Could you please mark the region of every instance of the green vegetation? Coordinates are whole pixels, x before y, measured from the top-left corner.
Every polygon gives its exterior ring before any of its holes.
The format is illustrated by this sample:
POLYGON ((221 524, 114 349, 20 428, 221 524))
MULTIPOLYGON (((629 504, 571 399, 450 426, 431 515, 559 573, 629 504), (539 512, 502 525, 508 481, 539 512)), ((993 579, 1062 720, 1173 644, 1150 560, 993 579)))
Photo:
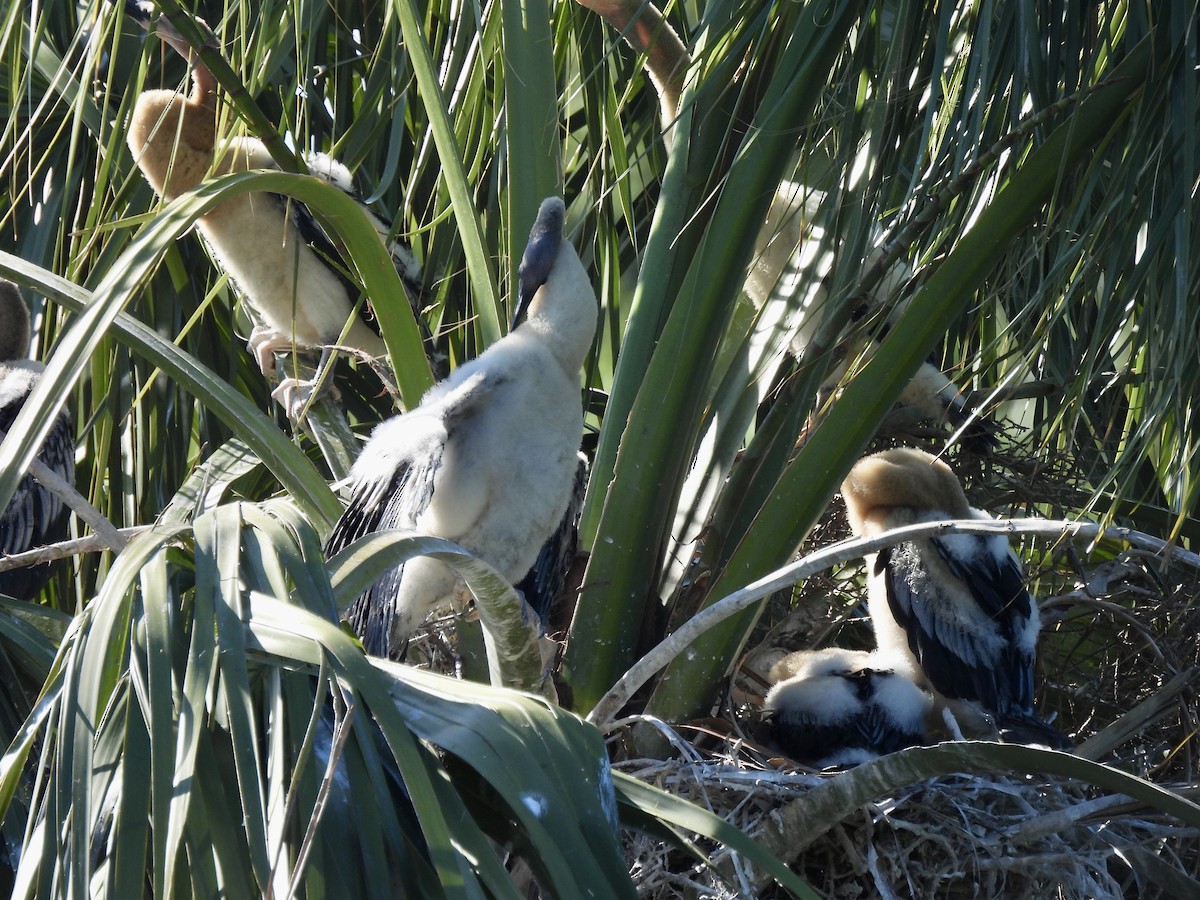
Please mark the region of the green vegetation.
MULTIPOLYGON (((703 855, 697 833, 752 854, 747 836, 711 814, 610 769, 602 733, 581 719, 626 670, 693 614, 842 535, 829 504, 845 474, 878 433, 909 377, 931 353, 986 417, 1006 423, 997 457, 953 450, 972 497, 996 512, 1112 522, 1194 550, 1197 540, 1200 258, 1192 214, 1200 178, 1196 3, 681 2, 664 10, 692 56, 666 146, 657 97, 637 57, 603 18, 577 4, 208 0, 197 7, 224 45, 224 131, 275 137, 283 169, 298 148, 329 151, 354 171, 358 188, 423 260, 427 292, 422 314, 448 367, 471 358, 501 335, 515 296, 515 264, 542 196, 564 195, 570 234, 600 296, 600 329, 585 374, 592 473, 580 530, 588 565, 559 673, 573 713, 538 698, 367 659, 336 620, 362 579, 324 561, 320 545, 341 509, 331 484, 344 474, 360 437, 399 407, 368 366, 339 363, 332 424, 293 429, 244 346, 252 322, 190 225, 223 197, 264 189, 305 200, 346 247, 376 306, 399 290, 368 221, 337 190, 292 173, 227 175, 168 205, 156 199, 128 152, 123 128, 135 97, 146 87, 187 88, 185 66, 103 0, 0 12, 0 271, 33 299, 45 381, 0 449, 0 499, 9 497, 43 427, 64 402, 77 424, 79 490, 117 528, 140 528, 122 550, 74 554, 36 605, 0 599, 0 835, 24 856, 17 896, 517 896, 524 875, 560 897, 632 895, 619 823, 703 855), (808 285, 781 285, 760 310, 741 291, 778 189, 787 180, 821 191, 809 251, 828 260, 816 335, 798 362, 787 350, 808 285), (902 290, 872 294, 886 270, 873 250, 914 273, 902 290), (871 356, 845 355, 848 334, 882 338, 871 356), (837 392, 817 388, 844 367, 837 392)), ((1197 665, 1191 589, 1195 576, 1142 560, 1164 601, 1152 610, 1101 586, 1110 608, 1062 601, 1078 580, 1045 538, 1021 545, 1054 612, 1044 640, 1059 726, 1090 737, 1197 665)), ((844 625, 859 588, 854 565, 723 621, 678 657, 627 707, 675 724, 710 714, 742 653, 797 604, 844 625)), ((1183 794, 1135 776, 1196 785, 1193 706, 1185 706, 1165 760, 1110 754, 1124 740, 1162 747, 1148 720, 1108 740, 1077 769, 1049 751, 982 749, 980 768, 1071 776, 1128 795, 1193 828, 1200 812, 1183 794)), ((929 748, 842 774, 797 814, 814 835, 895 786, 968 769, 961 748, 929 748)), ((400 306, 379 313, 403 403, 411 404, 431 378, 410 317, 400 306)), ((391 538, 368 547, 353 564, 379 568, 435 545, 391 538)), ((1118 564, 1124 544, 1106 540, 1080 572, 1118 564)), ((627 746, 658 755, 658 734, 631 729, 627 746)), ((929 426, 905 437, 938 449, 950 433, 929 426)), ((786 853, 761 834, 757 864, 786 853)))

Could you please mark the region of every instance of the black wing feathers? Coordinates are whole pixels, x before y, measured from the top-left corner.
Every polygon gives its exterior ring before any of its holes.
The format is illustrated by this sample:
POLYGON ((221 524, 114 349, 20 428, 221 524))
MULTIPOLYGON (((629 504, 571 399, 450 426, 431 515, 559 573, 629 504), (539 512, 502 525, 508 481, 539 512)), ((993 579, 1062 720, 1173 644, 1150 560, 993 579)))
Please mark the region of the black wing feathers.
MULTIPOLYGON (((0 515, 0 554, 11 555, 66 539, 68 511, 60 498, 36 481, 30 474, 26 473, 21 479, 8 505, 0 515)), ((38 460, 69 483, 74 481, 74 446, 70 414, 64 410, 56 419, 38 454, 38 460)), ((31 601, 52 575, 52 565, 48 563, 0 572, 0 593, 31 601)), ((23 397, 0 408, 0 429, 8 433, 24 401, 23 397)))
POLYGON ((913 592, 907 565, 916 559, 916 548, 911 544, 902 544, 880 552, 876 567, 884 566, 888 603, 893 615, 905 632, 910 649, 920 664, 932 686, 946 696, 959 699, 978 700, 987 704, 995 694, 995 677, 989 667, 979 665, 974 653, 964 643, 963 635, 956 633, 947 625, 939 629, 939 617, 925 613, 924 598, 913 592))
MULTIPOLYGON (((326 556, 332 556, 359 539, 386 529, 411 527, 417 516, 428 504, 433 492, 435 478, 443 458, 440 452, 417 462, 405 461, 397 465, 390 479, 380 479, 362 484, 339 519, 326 544, 326 556)), ((400 584, 404 567, 400 565, 391 569, 350 605, 344 617, 360 637, 367 654, 395 658, 391 644, 392 630, 397 611, 400 584)))
POLYGON ((522 593, 530 607, 537 613, 544 632, 549 629, 549 621, 554 602, 562 592, 578 549, 578 520, 586 488, 588 469, 587 458, 580 454, 574 487, 568 507, 557 529, 543 546, 531 569, 516 586, 522 593))
POLYGON ((908 543, 879 552, 875 571, 884 570, 888 604, 899 625, 905 630, 908 644, 934 689, 947 697, 978 702, 991 712, 1032 711, 1033 697, 1033 658, 1014 644, 1015 634, 1028 617, 1032 603, 1015 564, 998 565, 991 553, 979 552, 971 562, 983 564, 981 569, 971 569, 934 539, 936 550, 994 623, 1007 645, 995 659, 983 658, 985 652, 975 636, 927 605, 926 599, 912 590, 913 578, 924 582, 928 573, 908 570, 920 565, 918 548, 908 543))
POLYGON ((963 535, 959 539, 968 538, 977 546, 968 566, 940 540, 935 537, 930 541, 940 557, 955 575, 965 584, 976 601, 989 617, 1011 630, 1015 615, 1023 622, 1031 615, 1032 601, 1019 568, 1010 555, 1000 561, 990 550, 986 538, 981 536, 963 535))

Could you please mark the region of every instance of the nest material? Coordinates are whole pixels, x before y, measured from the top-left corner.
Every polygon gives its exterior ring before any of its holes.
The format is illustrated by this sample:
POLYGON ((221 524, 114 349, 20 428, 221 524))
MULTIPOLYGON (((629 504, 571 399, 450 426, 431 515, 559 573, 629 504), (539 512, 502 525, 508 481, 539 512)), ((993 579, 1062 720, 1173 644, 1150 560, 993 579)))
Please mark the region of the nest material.
MULTIPOLYGON (((1088 785, 1055 777, 951 775, 916 782, 865 805, 792 852, 791 864, 819 894, 839 898, 945 897, 1172 897, 1193 895, 1200 864, 1200 833, 1178 821, 1088 785)), ((1041 710, 1059 716, 1055 725, 1084 739, 1107 732, 1138 709, 1150 709, 1126 731, 1115 734, 1097 758, 1160 783, 1200 787, 1196 736, 1200 713, 1193 680, 1170 689, 1200 664, 1200 580, 1189 566, 1164 567, 1160 559, 1137 551, 1085 554, 1034 542, 1020 548, 1044 617, 1038 689, 1041 710)), ((668 728, 676 759, 619 761, 618 769, 702 806, 751 835, 779 817, 779 809, 838 774, 782 768, 755 744, 745 709, 727 705, 721 730, 735 736, 690 740, 668 728)), ((833 645, 869 649, 873 644, 859 565, 850 564, 773 596, 762 618, 758 637, 733 682, 735 703, 765 694, 767 670, 775 657, 790 650, 833 645)), ((652 834, 626 833, 626 855, 641 897, 766 899, 789 896, 747 861, 716 844, 696 839, 713 863, 708 866, 652 834)), ((1080 497, 1069 467, 1039 468, 1022 459, 993 453, 984 457, 964 453, 952 460, 974 505, 1001 513, 1054 515, 1077 508, 1080 497)), ((410 657, 447 674, 471 667, 472 654, 453 625, 462 619, 447 615, 415 634, 410 657)), ((809 537, 812 547, 832 543, 848 533, 841 503, 836 501, 809 537)))
MULTIPOLYGON (((1190 879, 1200 859, 1200 831, 1114 795, 1066 779, 1042 777, 951 775, 915 783, 860 808, 857 813, 818 835, 815 830, 796 839, 809 841, 791 864, 820 895, 841 898, 952 897, 1014 897, 1105 898, 1171 896, 1170 872, 1190 879)), ((624 772, 698 804, 752 835, 791 801, 838 774, 777 769, 735 741, 716 753, 689 753, 687 760, 638 760, 618 764, 624 772)), ((723 848, 701 841, 699 846, 713 857, 709 867, 649 834, 628 837, 627 854, 640 896, 647 898, 772 898, 790 896, 745 860, 723 848)))
MULTIPOLYGON (((835 898, 950 897, 1048 897, 1065 898, 1194 896, 1200 863, 1200 832, 1180 821, 1091 786, 1054 776, 949 775, 912 784, 868 804, 815 837, 788 860, 818 893, 835 898)), ((1159 557, 1134 550, 1053 547, 1033 540, 1019 548, 1043 613, 1038 707, 1079 740, 1093 739, 1092 758, 1192 793, 1200 790, 1197 678, 1200 661, 1200 577, 1190 565, 1166 565, 1159 557)), ((873 645, 860 569, 853 564, 774 596, 767 604, 756 640, 736 674, 724 716, 736 737, 718 741, 673 739, 679 760, 620 762, 626 772, 699 804, 752 835, 779 817, 779 809, 835 775, 779 768, 753 746, 753 717, 737 704, 765 693, 765 674, 774 658, 790 650, 834 645, 868 649, 873 645)), ((747 862, 717 845, 700 843, 714 863, 708 867, 649 835, 628 840, 630 867, 643 897, 779 897, 788 895, 747 862)), ((961 453, 951 460, 974 505, 998 513, 1058 515, 1081 507, 1076 466, 1037 466, 1017 455, 961 453)), ((841 502, 834 503, 810 536, 810 546, 821 546, 846 536, 841 502)))

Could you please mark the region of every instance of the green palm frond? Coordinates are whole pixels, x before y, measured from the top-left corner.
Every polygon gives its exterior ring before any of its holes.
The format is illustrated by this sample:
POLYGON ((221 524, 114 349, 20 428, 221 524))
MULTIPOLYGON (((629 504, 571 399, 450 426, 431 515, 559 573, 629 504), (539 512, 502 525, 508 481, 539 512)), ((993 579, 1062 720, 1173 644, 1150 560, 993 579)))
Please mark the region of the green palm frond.
MULTIPOLYGON (((1043 515, 1113 521, 1193 548, 1197 526, 1198 270, 1193 212, 1200 172, 1194 68, 1197 4, 906 4, 883 0, 666 4, 665 15, 691 56, 668 140, 641 59, 603 17, 575 3, 357 3, 303 0, 162 2, 208 20, 221 40, 221 126, 268 141, 285 173, 228 175, 170 204, 157 200, 128 153, 124 124, 140 90, 186 87, 185 64, 126 20, 121 3, 96 0, 0 12, 0 272, 24 287, 49 375, 0 450, 0 498, 10 494, 41 430, 64 405, 76 421, 78 488, 116 527, 156 525, 121 551, 74 556, 37 607, 0 603, 0 663, 20 688, 0 699, 0 792, 7 844, 24 846, 18 895, 287 894, 388 893, 397 866, 410 874, 412 895, 514 895, 504 844, 553 890, 631 891, 608 801, 618 796, 626 823, 663 832, 684 848, 714 822, 620 779, 614 796, 601 740, 588 725, 540 700, 366 660, 336 614, 370 572, 435 544, 388 534, 325 566, 319 542, 341 509, 332 488, 377 422, 416 402, 434 375, 474 357, 506 330, 520 251, 542 196, 565 196, 569 233, 600 297, 598 340, 585 366, 586 450, 594 459, 579 535, 589 562, 560 672, 584 715, 634 662, 690 615, 786 563, 811 537, 842 477, 877 432, 909 374, 931 355, 983 415, 1005 423, 1005 449, 1039 470, 1066 472, 1063 491, 1019 503, 1043 515), (244 345, 252 320, 191 225, 220 198, 260 189, 305 199, 344 246, 370 296, 400 296, 376 233, 338 191, 292 172, 306 150, 329 151, 351 167, 359 192, 424 264, 422 309, 437 358, 428 362, 409 307, 376 306, 401 396, 394 399, 367 366, 340 362, 332 376, 340 395, 310 430, 289 424, 244 345), (786 234, 798 215, 811 225, 799 249, 821 267, 798 268, 757 309, 743 292, 747 269, 761 261, 764 221, 786 234), (793 335, 802 322, 816 334, 800 354, 793 335), (802 210, 784 210, 787 191, 810 195, 802 210)), ((674 723, 710 709, 759 616, 754 608, 708 635, 632 703, 674 723)), ((958 757, 928 753, 914 778, 954 768, 958 757)), ((1031 771, 1043 762, 1015 753, 994 762, 1031 771)))

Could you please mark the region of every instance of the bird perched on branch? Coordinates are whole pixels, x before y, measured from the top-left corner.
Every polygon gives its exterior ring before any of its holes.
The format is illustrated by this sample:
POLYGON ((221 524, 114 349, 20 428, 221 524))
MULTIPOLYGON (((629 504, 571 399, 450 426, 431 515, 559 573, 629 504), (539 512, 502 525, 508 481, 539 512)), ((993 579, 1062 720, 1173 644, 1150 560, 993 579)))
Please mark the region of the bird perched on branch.
POLYGON ((791 758, 814 767, 856 764, 923 742, 925 719, 932 705, 932 697, 913 683, 906 660, 893 654, 829 648, 815 651, 797 651, 781 659, 771 670, 770 679, 774 683, 764 702, 770 736, 791 758))
MULTIPOLYGON (((42 364, 27 358, 30 342, 30 323, 28 310, 16 285, 0 279, 0 429, 7 433, 45 368, 42 364)), ((59 497, 26 473, 0 517, 0 555, 9 556, 66 538, 68 511, 59 497)), ((74 443, 70 414, 64 409, 57 417, 36 458, 67 483, 74 481, 74 443)), ((0 572, 0 593, 26 600, 32 600, 50 578, 51 568, 49 563, 0 572)))
MULTIPOLYGON (((972 713, 982 714, 1003 736, 1060 747, 1070 745, 1066 738, 1034 714, 1034 663, 1040 623, 1037 604, 1026 588, 1021 565, 1004 536, 958 534, 904 542, 867 556, 869 575, 869 607, 879 649, 903 654, 912 664, 920 682, 927 683, 952 710, 971 724, 972 713)), ((970 507, 960 483, 948 465, 925 452, 909 448, 896 448, 865 457, 855 465, 841 487, 853 532, 867 538, 901 526, 950 519, 992 519, 987 513, 970 507)))
MULTIPOLYGON (((384 356, 387 350, 358 288, 346 274, 348 268, 334 242, 303 203, 281 195, 259 192, 226 199, 197 220, 198 227, 216 259, 266 324, 254 329, 249 343, 264 374, 273 370, 273 351, 295 347, 323 349, 319 370, 328 363, 329 348, 336 343, 369 360, 384 356)), ((216 81, 209 68, 166 16, 153 16, 153 4, 126 0, 126 13, 187 60, 191 73, 191 92, 186 96, 174 90, 146 90, 138 96, 129 120, 128 141, 133 157, 157 195, 171 201, 209 178, 234 172, 279 168, 262 142, 254 137, 218 139, 216 81)), ((407 293, 404 301, 417 304, 420 293, 420 266, 409 248, 398 241, 388 246, 407 293)), ((352 194, 351 174, 343 165, 325 154, 305 154, 309 172, 352 194)), ((277 398, 294 414, 304 404, 311 383, 288 379, 276 391, 277 398)), ((221 50, 216 36, 202 19, 193 20, 212 50, 221 50)), ((388 226, 363 206, 382 238, 388 238, 388 226)), ((377 304, 390 298, 372 298, 377 304)))
MULTIPOLYGON (((591 283, 571 244, 562 238, 565 210, 562 200, 553 197, 542 202, 521 264, 519 298, 512 332, 429 390, 418 407, 377 426, 352 470, 349 505, 333 529, 326 548, 331 556, 359 538, 383 529, 401 528, 453 540, 515 582, 528 572, 541 548, 564 517, 576 478, 583 420, 579 372, 594 336, 597 302, 591 283)), ((397 657, 410 633, 432 610, 452 600, 458 579, 451 568, 430 558, 416 558, 390 571, 353 604, 347 616, 370 654, 397 657)))

